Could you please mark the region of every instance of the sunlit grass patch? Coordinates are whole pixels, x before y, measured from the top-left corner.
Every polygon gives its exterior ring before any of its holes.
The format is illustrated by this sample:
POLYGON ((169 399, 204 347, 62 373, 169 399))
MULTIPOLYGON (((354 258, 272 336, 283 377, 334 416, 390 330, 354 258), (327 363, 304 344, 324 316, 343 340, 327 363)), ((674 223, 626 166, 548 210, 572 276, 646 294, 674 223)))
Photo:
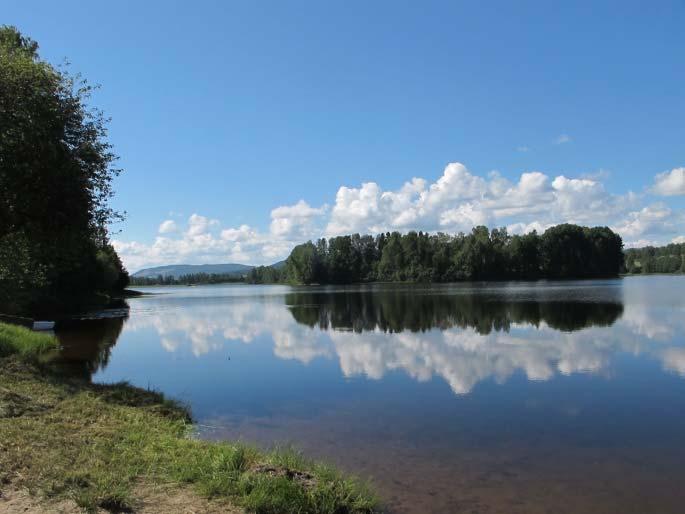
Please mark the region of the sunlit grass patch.
POLYGON ((12 325, 4 323, 0 323, 0 357, 16 354, 27 357, 30 356, 39 356, 57 348, 58 344, 54 336, 42 333, 32 331, 24 327, 12 325))

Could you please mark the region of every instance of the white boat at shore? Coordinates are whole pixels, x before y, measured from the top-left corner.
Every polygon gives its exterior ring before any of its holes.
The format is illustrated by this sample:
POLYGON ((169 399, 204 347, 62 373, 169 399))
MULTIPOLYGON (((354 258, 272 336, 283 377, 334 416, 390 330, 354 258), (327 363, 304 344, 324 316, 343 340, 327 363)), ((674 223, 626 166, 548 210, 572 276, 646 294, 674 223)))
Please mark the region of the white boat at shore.
POLYGON ((47 331, 54 330, 55 325, 55 321, 34 321, 33 324, 32 329, 35 331, 47 331))

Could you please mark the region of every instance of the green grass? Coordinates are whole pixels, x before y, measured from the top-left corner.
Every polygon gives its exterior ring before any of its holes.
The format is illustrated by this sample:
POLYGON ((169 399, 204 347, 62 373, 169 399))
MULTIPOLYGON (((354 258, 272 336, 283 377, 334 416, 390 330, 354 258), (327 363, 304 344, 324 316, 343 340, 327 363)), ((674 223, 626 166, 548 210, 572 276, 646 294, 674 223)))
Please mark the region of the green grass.
MULTIPOLYGON (((345 513, 358 514, 378 512, 378 500, 365 484, 325 465, 309 461, 296 451, 285 449, 264 452, 247 445, 228 442, 217 443, 198 440, 191 437, 192 426, 187 409, 157 393, 136 388, 126 384, 94 385, 52 373, 43 365, 15 356, 0 359, 0 483, 11 482, 49 500, 71 499, 88 511, 104 508, 111 510, 136 509, 136 488, 142 483, 194 488, 197 495, 226 499, 250 512, 270 514, 345 513)), ((50 337, 2 326, 0 336, 3 347, 21 355, 41 354, 54 346, 50 337)))
POLYGON ((23 327, 2 323, 0 323, 0 357, 4 357, 16 354, 26 357, 37 357, 57 348, 58 344, 55 337, 47 334, 35 332, 23 327))

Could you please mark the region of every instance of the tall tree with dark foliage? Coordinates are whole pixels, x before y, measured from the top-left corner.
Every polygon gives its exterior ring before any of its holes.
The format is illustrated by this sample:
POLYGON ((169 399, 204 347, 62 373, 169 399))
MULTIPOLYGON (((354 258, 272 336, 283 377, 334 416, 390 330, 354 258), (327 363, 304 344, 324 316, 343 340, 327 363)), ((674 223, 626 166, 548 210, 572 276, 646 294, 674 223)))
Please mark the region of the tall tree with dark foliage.
POLYGON ((44 310, 68 306, 96 292, 124 288, 127 283, 127 274, 108 240, 107 226, 122 217, 108 205, 113 193, 112 181, 120 172, 114 165, 116 158, 106 138, 106 120, 101 112, 87 105, 92 88, 84 81, 52 66, 39 58, 38 44, 12 27, 0 27, 0 309, 14 312, 44 310))

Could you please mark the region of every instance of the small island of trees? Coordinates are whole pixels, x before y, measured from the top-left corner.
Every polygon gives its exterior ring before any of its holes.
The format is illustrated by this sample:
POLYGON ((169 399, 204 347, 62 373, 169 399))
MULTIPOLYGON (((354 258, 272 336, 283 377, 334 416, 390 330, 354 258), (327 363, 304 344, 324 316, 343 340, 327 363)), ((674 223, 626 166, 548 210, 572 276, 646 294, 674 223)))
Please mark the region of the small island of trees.
POLYGON ((288 282, 302 284, 344 284, 375 281, 438 282, 450 282, 470 280, 557 279, 604 277, 617 276, 622 270, 624 259, 622 238, 607 227, 588 228, 570 224, 562 224, 548 229, 541 236, 534 232, 523 235, 509 235, 505 228, 489 230, 486 226, 475 227, 470 234, 449 235, 444 233, 432 234, 412 231, 404 234, 398 232, 386 233, 375 236, 354 234, 304 243, 294 248, 287 260, 283 272, 283 279, 288 282))

